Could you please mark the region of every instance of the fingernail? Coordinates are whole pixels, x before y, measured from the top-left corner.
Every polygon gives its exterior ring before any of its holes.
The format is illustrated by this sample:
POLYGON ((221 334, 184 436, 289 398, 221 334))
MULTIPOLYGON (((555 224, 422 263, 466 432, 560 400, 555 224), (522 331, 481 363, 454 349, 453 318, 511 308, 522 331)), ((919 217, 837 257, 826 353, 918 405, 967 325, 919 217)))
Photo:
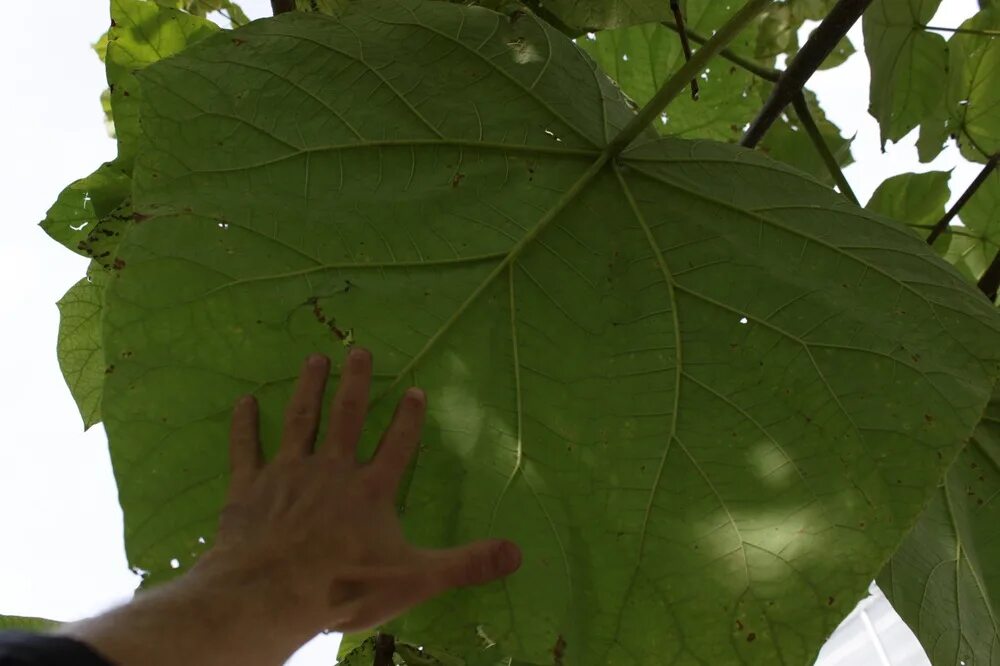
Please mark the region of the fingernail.
POLYGON ((512 542, 508 541, 502 541, 498 547, 497 560, 504 574, 509 574, 514 572, 520 567, 522 560, 522 554, 520 548, 512 542))
POLYGON ((252 406, 255 404, 255 399, 253 395, 248 394, 243 396, 239 398, 238 403, 239 406, 244 408, 252 406))
POLYGON ((323 368, 328 366, 329 362, 328 358, 324 355, 320 354, 313 354, 308 357, 307 362, 310 367, 317 369, 323 368))
POLYGON ((355 346, 351 348, 350 352, 348 354, 348 359, 351 364, 356 367, 362 367, 369 359, 371 355, 367 349, 355 346))
POLYGON ((425 404, 426 400, 426 395, 424 391, 418 387, 411 387, 406 390, 405 395, 408 401, 415 406, 425 404))

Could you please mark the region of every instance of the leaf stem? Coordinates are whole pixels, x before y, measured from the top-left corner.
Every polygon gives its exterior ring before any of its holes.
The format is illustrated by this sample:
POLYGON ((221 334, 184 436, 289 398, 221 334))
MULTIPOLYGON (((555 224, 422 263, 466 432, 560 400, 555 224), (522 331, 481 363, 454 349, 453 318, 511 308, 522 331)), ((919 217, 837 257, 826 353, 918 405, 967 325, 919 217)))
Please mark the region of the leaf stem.
POLYGON ((991 263, 979 280, 977 284, 978 288, 983 292, 992 303, 996 301, 1000 287, 1000 251, 998 251, 991 263))
POLYGON ((947 228, 952 219, 956 216, 964 205, 968 202, 997 166, 1000 161, 1000 152, 991 156, 981 171, 955 203, 935 225, 928 236, 927 241, 928 245, 932 245, 937 239, 947 228))
POLYGON ((395 642, 394 635, 378 632, 375 638, 373 666, 393 666, 393 656, 395 653, 395 642))
POLYGON ((772 0, 750 0, 732 17, 678 70, 669 78, 646 105, 641 108, 637 114, 608 144, 603 152, 610 158, 616 157, 644 130, 648 127, 687 84, 690 79, 694 78, 707 66, 708 62, 730 42, 769 4, 772 0))
MULTIPOLYGON (((781 71, 766 67, 752 61, 737 54, 730 49, 724 48, 718 52, 718 55, 741 67, 747 71, 759 77, 772 82, 777 82, 781 74, 781 71)), ((687 36, 693 41, 703 45, 709 39, 685 26, 684 31, 687 36)), ((660 25, 675 32, 680 32, 679 27, 674 23, 667 21, 663 21, 660 25)))
POLYGON ((271 0, 271 5, 273 13, 276 16, 280 14, 296 10, 295 9, 295 0, 271 0))
POLYGON ((955 28, 924 25, 919 25, 920 28, 931 31, 935 31, 966 34, 990 37, 996 37, 1000 36, 1000 30, 979 29, 965 28, 955 28))
POLYGON ((793 98, 792 103, 797 116, 836 184, 842 194, 855 204, 860 206, 859 202, 837 161, 823 137, 812 116, 804 94, 799 90, 793 98))
POLYGON ((872 0, 838 0, 836 5, 813 32, 807 42, 791 61, 777 82, 768 99, 741 141, 741 145, 752 148, 757 145, 786 106, 793 101, 795 96, 872 2, 872 0))
MULTIPOLYGON (((690 61, 692 53, 680 5, 678 0, 670 0, 670 7, 674 17, 683 52, 685 57, 685 61, 690 61)), ((699 97, 699 90, 697 78, 692 78, 690 83, 692 99, 696 101, 699 97)))

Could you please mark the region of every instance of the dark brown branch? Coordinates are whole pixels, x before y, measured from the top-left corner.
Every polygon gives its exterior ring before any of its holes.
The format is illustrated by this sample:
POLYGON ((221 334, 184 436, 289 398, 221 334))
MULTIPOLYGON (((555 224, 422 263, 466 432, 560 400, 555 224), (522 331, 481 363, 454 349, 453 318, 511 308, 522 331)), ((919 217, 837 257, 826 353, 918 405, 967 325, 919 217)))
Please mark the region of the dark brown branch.
MULTIPOLYGON (((691 49, 681 9, 679 4, 679 0, 671 0, 670 5, 673 14, 686 62, 691 60, 691 49)), ((690 83, 692 99, 697 100, 699 96, 699 90, 697 78, 692 78, 690 83)))
POLYGON ((823 137, 812 116, 804 95, 800 90, 793 99, 793 107, 802 125, 842 194, 855 204, 860 205, 858 200, 832 152, 823 137))
POLYGON ((393 666, 393 656, 395 653, 395 645, 394 636, 380 632, 376 634, 374 649, 374 655, 373 666, 393 666))
POLYGON ((833 50, 873 0, 838 0, 836 5, 811 35, 806 43, 791 61, 775 85, 770 96, 741 141, 741 145, 752 148, 756 146, 776 119, 833 50))
POLYGON ((277 15, 295 10, 295 0, 271 0, 272 11, 275 16, 277 15))
POLYGON ((1000 287, 1000 251, 998 251, 991 263, 979 280, 977 284, 978 288, 984 293, 991 302, 995 302, 997 298, 1000 287))
POLYGON ((946 231, 948 226, 951 221, 985 181, 997 166, 1000 161, 1000 152, 991 156, 984 167, 973 181, 955 203, 935 225, 931 231, 927 239, 927 244, 932 245, 937 240, 940 235, 946 231))

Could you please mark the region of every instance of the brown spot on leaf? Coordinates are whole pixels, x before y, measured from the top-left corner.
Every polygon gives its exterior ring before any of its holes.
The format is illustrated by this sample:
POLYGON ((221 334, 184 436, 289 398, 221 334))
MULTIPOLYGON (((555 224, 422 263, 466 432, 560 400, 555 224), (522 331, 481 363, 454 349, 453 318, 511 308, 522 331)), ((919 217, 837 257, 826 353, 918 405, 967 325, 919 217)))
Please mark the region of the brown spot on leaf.
POLYGON ((744 627, 743 623, 738 619, 737 618, 736 623, 737 630, 742 631, 744 627))
POLYGON ((235 37, 231 40, 234 45, 238 47, 247 42, 246 41, 246 40, 239 38, 235 38, 235 37))
POLYGON ((562 666, 563 662, 563 659, 567 645, 565 640, 562 635, 559 635, 553 648, 554 666, 562 666))
POLYGON ((452 178, 451 185, 453 188, 457 188, 466 175, 460 172, 456 172, 452 178))
POLYGON ((137 211, 132 213, 132 218, 135 222, 139 223, 149 219, 150 216, 137 211))
POLYGON ((116 367, 112 364, 106 368, 105 373, 107 375, 109 375, 113 373, 116 367))
POLYGON ((928 414, 924 414, 924 420, 928 423, 933 423, 934 419, 932 415, 928 414))
POLYGON ((752 642, 756 639, 756 635, 754 632, 750 632, 747 636, 747 642, 752 642))
POLYGON ((835 603, 835 599, 833 596, 829 596, 827 602, 829 606, 831 606, 835 603))
POLYGON ((111 267, 115 270, 122 270, 126 266, 126 262, 122 259, 120 257, 116 257, 111 267))

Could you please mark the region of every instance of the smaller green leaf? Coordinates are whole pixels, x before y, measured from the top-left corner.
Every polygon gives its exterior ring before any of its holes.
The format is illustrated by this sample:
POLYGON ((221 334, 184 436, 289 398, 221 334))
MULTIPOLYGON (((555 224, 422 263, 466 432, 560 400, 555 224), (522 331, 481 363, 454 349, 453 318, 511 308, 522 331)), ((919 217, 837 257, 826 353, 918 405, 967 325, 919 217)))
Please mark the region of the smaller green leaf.
POLYGON ((1000 31, 1000 7, 991 7, 981 11, 961 25, 962 32, 956 32, 948 42, 950 57, 950 74, 948 90, 948 108, 955 126, 961 130, 958 142, 963 156, 972 161, 985 162, 990 155, 1000 151, 1000 39, 976 33, 988 31, 1000 31))
POLYGON ((990 666, 996 663, 996 646, 1000 641, 1000 626, 997 613, 1000 609, 1000 541, 997 530, 1000 519, 1000 391, 996 390, 972 438, 950 467, 940 489, 915 526, 878 578, 878 583, 900 615, 914 631, 935 666, 990 666))
POLYGON ((843 64, 848 58, 856 53, 856 50, 849 38, 845 35, 838 43, 833 50, 821 64, 819 70, 828 70, 843 64))
POLYGON ((102 165, 90 175, 72 183, 61 192, 40 225, 50 237, 74 252, 87 255, 80 245, 100 219, 110 214, 129 194, 131 189, 130 166, 126 170, 118 160, 102 165))
POLYGON ((105 373, 113 371, 113 366, 106 366, 102 347, 100 317, 103 305, 103 285, 106 278, 102 269, 98 269, 72 286, 58 303, 60 319, 57 347, 57 354, 61 370, 82 417, 85 430, 101 420, 100 409, 105 373))
POLYGON ((1000 249, 1000 171, 994 171, 962 208, 959 216, 967 234, 964 246, 965 250, 963 257, 973 276, 977 281, 1000 249))
POLYGON ((344 659, 349 653, 356 649, 369 640, 373 640, 377 632, 374 630, 370 630, 372 631, 343 633, 337 654, 338 660, 344 659))
POLYGON ((139 132, 138 107, 140 95, 136 72, 157 61, 180 52, 189 45, 217 32, 219 28, 211 21, 179 10, 139 0, 111 0, 112 27, 109 31, 106 55, 106 70, 111 93, 111 106, 119 146, 119 160, 129 165, 136 152, 139 132))
POLYGON ((871 71, 869 112, 879 122, 883 148, 887 141, 897 141, 928 117, 938 117, 945 101, 941 91, 946 87, 948 72, 948 47, 943 37, 922 29, 935 12, 940 0, 876 0, 863 16, 864 45, 871 71))
POLYGON ((924 119, 920 126, 919 136, 916 145, 918 152, 918 158, 921 163, 928 163, 937 157, 942 151, 950 133, 950 126, 949 121, 943 114, 924 119))
POLYGON ((59 626, 59 622, 42 618, 6 615, 0 615, 0 631, 18 630, 25 631, 42 631, 59 626))
POLYGON ((375 654, 375 637, 373 635, 361 642, 345 653, 341 655, 341 651, 338 651, 338 659, 337 666, 370 666, 373 662, 375 654))
MULTIPOLYGON (((922 173, 906 173, 890 177, 881 183, 866 205, 867 209, 894 219, 913 228, 927 230, 943 217, 950 194, 948 186, 950 172, 942 171, 933 171, 922 173)), ((929 231, 923 231, 918 234, 925 237, 929 231)))
POLYGON ((791 7, 784 3, 774 4, 771 11, 766 14, 761 22, 754 55, 758 60, 773 57, 779 54, 798 50, 798 44, 797 31, 798 27, 792 14, 791 7))

